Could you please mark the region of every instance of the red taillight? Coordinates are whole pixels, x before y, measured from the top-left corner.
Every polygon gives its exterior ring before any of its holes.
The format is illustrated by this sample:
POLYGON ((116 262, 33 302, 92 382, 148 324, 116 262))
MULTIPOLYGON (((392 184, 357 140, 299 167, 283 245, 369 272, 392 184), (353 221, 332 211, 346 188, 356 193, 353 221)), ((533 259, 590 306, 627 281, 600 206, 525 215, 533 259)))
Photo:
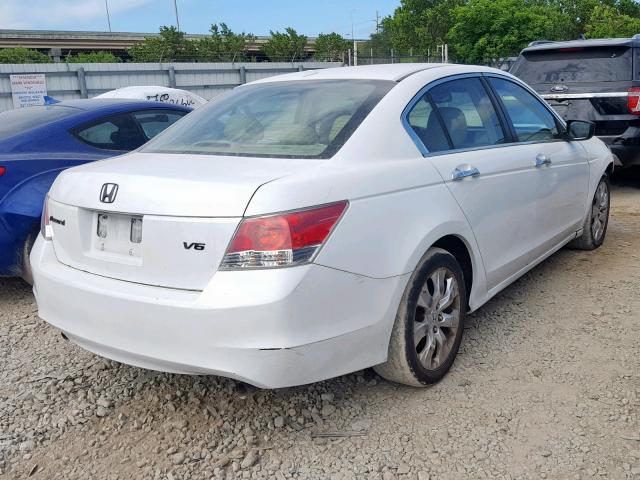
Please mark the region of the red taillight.
POLYGON ((640 87, 631 87, 628 91, 628 110, 630 114, 636 115, 640 115, 640 87))
POLYGON ((284 214, 245 219, 240 224, 228 248, 221 265, 222 268, 270 267, 287 266, 309 262, 322 245, 348 205, 347 200, 327 205, 284 214))
POLYGON ((0 176, 3 176, 6 172, 6 167, 0 166, 0 176))

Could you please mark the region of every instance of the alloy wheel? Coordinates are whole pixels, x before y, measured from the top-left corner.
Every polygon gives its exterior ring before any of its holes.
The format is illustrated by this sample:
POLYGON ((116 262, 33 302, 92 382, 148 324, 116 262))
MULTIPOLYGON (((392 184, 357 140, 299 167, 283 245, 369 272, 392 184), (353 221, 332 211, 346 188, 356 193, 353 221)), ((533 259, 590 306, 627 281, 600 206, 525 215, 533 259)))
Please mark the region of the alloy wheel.
POLYGON ((445 363, 455 342, 460 322, 460 310, 461 306, 459 290, 457 280, 451 271, 443 266, 432 272, 421 289, 418 299, 413 324, 413 331, 414 347, 420 364, 427 370, 435 370, 445 363))
POLYGON ((599 242, 604 234, 606 225, 609 206, 609 193, 607 185, 605 182, 600 182, 595 193, 592 206, 591 217, 591 230, 594 241, 599 242))

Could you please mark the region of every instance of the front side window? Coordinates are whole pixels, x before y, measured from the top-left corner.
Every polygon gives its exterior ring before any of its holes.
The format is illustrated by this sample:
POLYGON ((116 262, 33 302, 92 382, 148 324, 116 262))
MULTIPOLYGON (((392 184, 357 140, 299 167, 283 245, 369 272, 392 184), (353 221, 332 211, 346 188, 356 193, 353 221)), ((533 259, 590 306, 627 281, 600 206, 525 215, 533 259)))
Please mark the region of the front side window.
POLYGON ((511 81, 490 77, 489 81, 503 103, 514 129, 518 142, 543 141, 548 141, 562 138, 555 118, 539 100, 524 88, 511 81))
POLYGON ((505 134, 494 106, 487 92, 479 78, 466 78, 451 81, 438 85, 430 90, 429 94, 441 117, 454 149, 473 148, 500 144, 505 142, 505 134))
POLYGON ((178 153, 287 158, 329 158, 345 143, 362 121, 387 92, 394 86, 396 82, 364 80, 306 80, 287 82, 277 82, 243 86, 191 113, 180 122, 157 137, 143 148, 145 152, 166 153, 178 153))
POLYGON ((134 150, 144 144, 147 140, 138 126, 134 121, 130 114, 126 113, 107 117, 78 128, 73 132, 75 136, 84 142, 96 148, 100 149, 126 151, 134 150))
POLYGON ((142 130, 147 140, 153 138, 175 122, 183 117, 187 112, 156 110, 151 110, 147 111, 143 111, 133 112, 133 116, 136 121, 142 130))

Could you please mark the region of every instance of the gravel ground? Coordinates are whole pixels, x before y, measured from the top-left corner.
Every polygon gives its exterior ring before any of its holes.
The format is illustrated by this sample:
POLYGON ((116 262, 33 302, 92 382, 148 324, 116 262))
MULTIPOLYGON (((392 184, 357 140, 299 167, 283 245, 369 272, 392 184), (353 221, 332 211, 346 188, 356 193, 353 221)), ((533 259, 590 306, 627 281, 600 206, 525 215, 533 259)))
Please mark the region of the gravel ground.
POLYGON ((430 389, 415 389, 386 383, 369 370, 308 386, 274 391, 256 390, 226 379, 165 374, 134 368, 101 359, 63 340, 58 332, 36 318, 36 307, 30 289, 19 280, 0 278, 0 477, 47 479, 201 479, 219 478, 376 479, 589 478, 640 479, 640 175, 630 180, 620 177, 613 193, 611 220, 606 244, 595 253, 563 250, 512 285, 469 318, 460 353, 448 377, 430 389))

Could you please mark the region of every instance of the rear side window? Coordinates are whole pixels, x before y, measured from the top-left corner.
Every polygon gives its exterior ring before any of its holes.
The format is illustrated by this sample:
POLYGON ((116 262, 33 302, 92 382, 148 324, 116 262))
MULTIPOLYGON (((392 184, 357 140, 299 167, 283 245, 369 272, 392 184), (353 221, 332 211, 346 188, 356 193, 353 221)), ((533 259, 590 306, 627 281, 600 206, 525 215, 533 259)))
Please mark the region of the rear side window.
POLYGON ((505 142, 505 134, 496 111, 490 98, 480 79, 476 78, 468 78, 451 81, 438 85, 430 90, 429 94, 435 107, 436 107, 454 149, 471 148, 501 144, 505 142))
POLYGON ((79 110, 69 107, 53 105, 47 106, 37 106, 17 109, 0 113, 0 139, 8 138, 26 131, 35 128, 57 121, 79 112, 79 110))
POLYGON ((510 72, 530 84, 628 81, 632 80, 632 51, 630 47, 619 46, 607 47, 549 49, 524 52, 518 59, 510 72))
POLYGON ((187 112, 168 111, 158 110, 152 110, 150 111, 139 111, 132 114, 135 120, 142 130, 147 140, 151 139, 184 116, 187 112))
POLYGON ((147 139, 138 125, 129 113, 106 117, 75 129, 72 133, 82 141, 96 148, 100 149, 126 151, 134 150, 145 143, 147 139))
POLYGON ((447 136, 442 127, 442 124, 426 93, 413 107, 407 116, 407 120, 411 128, 429 152, 437 152, 450 149, 450 145, 447 136))
POLYGON ((540 101, 524 88, 510 81, 491 77, 489 81, 504 105, 519 142, 538 141, 547 141, 561 138, 555 118, 540 101))

